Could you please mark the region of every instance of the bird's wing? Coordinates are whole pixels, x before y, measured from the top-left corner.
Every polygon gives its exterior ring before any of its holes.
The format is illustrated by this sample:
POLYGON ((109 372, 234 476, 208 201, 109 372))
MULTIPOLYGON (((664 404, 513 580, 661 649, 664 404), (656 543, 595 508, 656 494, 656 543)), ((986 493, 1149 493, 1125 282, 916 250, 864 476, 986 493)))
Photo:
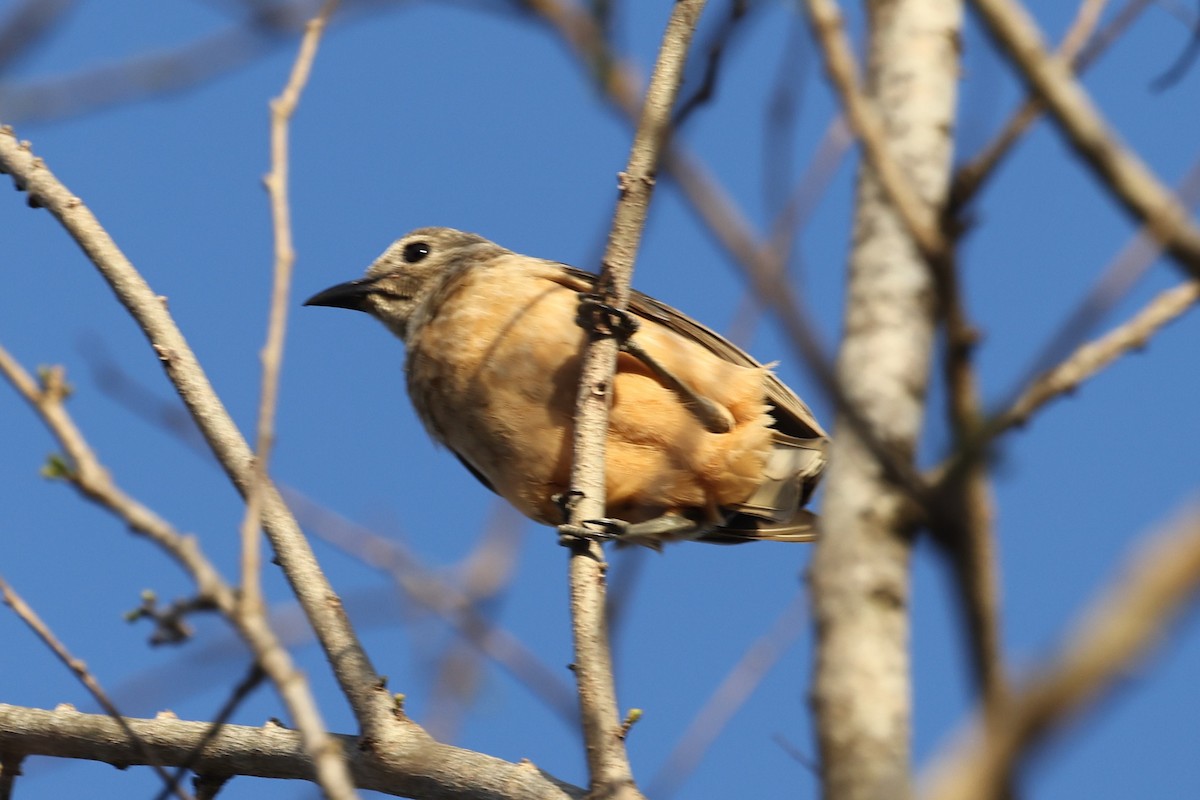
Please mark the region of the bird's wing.
MULTIPOLYGON (((699 344, 725 361, 742 366, 759 367, 763 365, 735 344, 682 312, 634 289, 631 294, 629 310, 636 316, 663 326, 683 337, 699 344)), ((766 372, 767 391, 765 395, 771 406, 777 432, 801 440, 822 440, 818 449, 822 449, 827 435, 805 403, 768 368, 766 372)), ((578 292, 591 292, 598 278, 595 274, 566 265, 560 265, 562 274, 560 284, 578 292)))

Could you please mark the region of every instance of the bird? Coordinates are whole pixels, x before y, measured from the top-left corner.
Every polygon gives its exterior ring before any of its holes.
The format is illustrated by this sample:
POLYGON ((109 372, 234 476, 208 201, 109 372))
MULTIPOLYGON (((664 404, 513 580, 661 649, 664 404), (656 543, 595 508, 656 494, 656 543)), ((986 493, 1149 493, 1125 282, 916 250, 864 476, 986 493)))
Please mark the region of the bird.
POLYGON ((805 508, 825 468, 829 438, 807 405, 769 369, 725 338, 680 311, 634 290, 625 313, 598 302, 598 275, 557 262, 518 254, 479 235, 445 227, 422 227, 397 239, 368 267, 365 276, 315 293, 304 305, 356 309, 377 319, 404 343, 407 391, 417 414, 432 439, 448 448, 481 483, 534 521, 553 526, 565 524, 572 458, 573 420, 588 319, 599 313, 625 322, 610 398, 605 467, 606 518, 588 522, 595 537, 660 549, 664 542, 688 540, 728 544, 760 540, 811 541, 816 535, 816 516, 805 508))

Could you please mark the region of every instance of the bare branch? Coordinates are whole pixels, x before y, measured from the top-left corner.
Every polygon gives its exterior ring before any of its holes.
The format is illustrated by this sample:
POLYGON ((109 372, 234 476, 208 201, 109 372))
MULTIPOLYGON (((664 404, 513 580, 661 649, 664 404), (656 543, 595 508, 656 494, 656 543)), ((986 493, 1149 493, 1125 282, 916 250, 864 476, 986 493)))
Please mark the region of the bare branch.
MULTIPOLYGON (((596 290, 603 302, 622 312, 628 304, 630 279, 662 151, 669 137, 671 116, 681 83, 688 50, 705 0, 677 0, 666 28, 631 149, 628 165, 619 178, 620 192, 596 290)), ((622 738, 612 670, 611 650, 605 613, 605 561, 599 544, 576 538, 571 546, 569 572, 576 673, 592 793, 601 797, 639 797, 622 738)), ((619 344, 613 336, 592 336, 584 350, 575 415, 571 488, 576 501, 570 511, 570 522, 577 530, 583 521, 605 517, 605 444, 608 427, 608 406, 619 344)))
POLYGON ((0 74, 27 53, 44 38, 75 4, 78 0, 24 0, 0 22, 0 74))
POLYGON ((1200 590, 1200 512, 1194 511, 1143 545, 1135 560, 1117 580, 1094 602, 1058 654, 1032 676, 1011 698, 1003 714, 976 725, 971 735, 957 738, 958 743, 933 766, 927 796, 935 800, 985 800, 996 796, 996 790, 1031 753, 1033 749, 1099 697, 1127 672, 1131 665, 1159 640, 1163 631, 1200 590))
MULTIPOLYGON (((972 201, 1003 159, 1044 111, 1044 106, 1038 97, 1031 96, 1011 115, 999 133, 979 153, 973 160, 960 167, 955 174, 950 195, 950 215, 955 216, 972 201)), ((1099 34, 1091 47, 1084 48, 1097 24, 1107 0, 1082 0, 1073 22, 1058 48, 1056 56, 1069 62, 1074 70, 1082 72, 1095 61, 1149 2, 1149 0, 1132 0, 1120 14, 1099 34)))
MULTIPOLYGON (((947 552, 962 600, 961 606, 975 681, 989 712, 998 710, 1004 703, 1007 690, 1001 647, 999 567, 994 540, 994 502, 985 460, 976 458, 955 475, 955 481, 942 487, 939 502, 929 521, 934 540, 947 552)), ((947 394, 947 411, 957 448, 968 451, 981 426, 984 414, 973 357, 978 334, 968 315, 960 284, 958 259, 946 259, 935 266, 943 328, 943 372, 947 394)))
MULTIPOLYGON (((578 800, 584 796, 583 790, 552 778, 528 761, 514 763, 430 741, 418 748, 404 748, 383 762, 361 748, 359 737, 338 735, 331 739, 359 787, 399 796, 447 800, 578 800)), ((169 765, 190 763, 198 774, 209 776, 239 775, 280 779, 313 780, 313 765, 302 744, 300 733, 271 722, 261 727, 226 725, 213 737, 209 723, 179 720, 168 714, 154 719, 129 719, 125 720, 161 764, 169 765), (203 744, 198 758, 194 752, 203 744)), ((105 715, 83 714, 65 705, 51 711, 0 704, 0 749, 9 759, 30 754, 100 761, 124 767, 143 763, 136 748, 126 739, 117 723, 105 715)))
POLYGON ((261 354, 262 378, 252 479, 246 493, 246 508, 241 528, 242 558, 241 604, 243 613, 262 616, 260 536, 261 508, 271 452, 274 444, 275 416, 287 318, 287 311, 295 254, 292 239, 288 193, 288 142, 290 121, 308 79, 321 37, 337 4, 337 0, 327 0, 317 14, 308 24, 283 92, 271 102, 270 146, 271 150, 271 170, 264 180, 270 199, 274 240, 274 264, 267 337, 261 354))
POLYGON ((207 600, 232 619, 237 601, 232 590, 200 550, 194 537, 184 536, 151 510, 123 492, 94 454, 62 403, 66 390, 65 376, 60 369, 52 368, 44 372, 44 386, 40 386, 4 348, 0 347, 0 371, 39 416, 63 449, 70 462, 55 470, 57 476, 66 479, 86 497, 112 512, 126 523, 132 531, 146 536, 177 562, 194 580, 202 600, 207 600))

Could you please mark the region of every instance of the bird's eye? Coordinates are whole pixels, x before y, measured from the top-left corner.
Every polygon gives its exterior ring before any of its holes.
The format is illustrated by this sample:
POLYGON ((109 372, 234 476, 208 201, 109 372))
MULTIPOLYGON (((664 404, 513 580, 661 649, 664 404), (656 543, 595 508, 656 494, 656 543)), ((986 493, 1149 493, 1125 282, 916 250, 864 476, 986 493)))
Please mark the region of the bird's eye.
POLYGON ((416 263, 427 257, 431 251, 430 247, 426 242, 420 241, 408 243, 403 250, 403 258, 408 263, 416 263))

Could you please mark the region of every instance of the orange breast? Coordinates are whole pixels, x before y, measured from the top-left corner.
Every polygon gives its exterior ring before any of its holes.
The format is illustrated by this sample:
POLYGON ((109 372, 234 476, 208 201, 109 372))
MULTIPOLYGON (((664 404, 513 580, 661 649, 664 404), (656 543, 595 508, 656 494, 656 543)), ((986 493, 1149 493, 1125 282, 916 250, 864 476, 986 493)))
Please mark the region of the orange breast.
MULTIPOLYGON (((584 333, 575 323, 578 294, 545 278, 546 263, 509 258, 492 267, 469 273, 419 334, 410 339, 407 369, 410 395, 428 431, 487 477, 497 491, 525 514, 548 525, 562 522, 551 496, 566 490, 569 478, 572 421, 584 333)), ((667 512, 699 509, 706 512, 747 498, 760 482, 772 435, 764 399, 763 370, 728 364, 697 344, 647 320, 635 336, 647 351, 681 379, 728 410, 735 424, 728 433, 707 432, 673 390, 664 387, 637 359, 622 353, 613 389, 606 471, 609 514, 635 523, 667 512)))

